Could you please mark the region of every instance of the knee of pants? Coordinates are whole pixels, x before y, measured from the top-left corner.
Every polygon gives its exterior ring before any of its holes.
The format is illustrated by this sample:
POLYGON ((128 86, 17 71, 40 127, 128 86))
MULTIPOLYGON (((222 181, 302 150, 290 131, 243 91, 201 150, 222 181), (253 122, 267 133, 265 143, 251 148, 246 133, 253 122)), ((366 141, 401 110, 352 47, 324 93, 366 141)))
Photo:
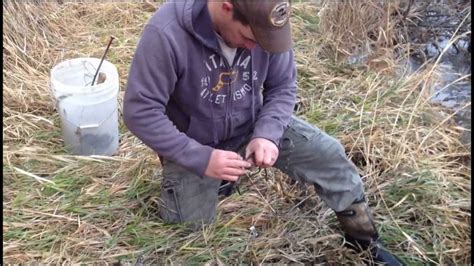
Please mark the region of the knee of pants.
POLYGON ((341 159, 346 160, 345 148, 343 146, 337 139, 323 132, 317 136, 307 143, 302 147, 307 151, 303 153, 311 156, 315 161, 320 162, 330 163, 337 162, 341 163, 341 159))
POLYGON ((304 181, 314 183, 321 185, 324 189, 329 190, 337 183, 346 186, 353 186, 356 182, 355 178, 358 177, 358 171, 354 164, 347 158, 343 145, 336 139, 324 133, 323 133, 311 140, 308 144, 304 146, 304 151, 295 153, 297 154, 293 159, 293 172, 304 181))
POLYGON ((327 154, 330 156, 330 155, 335 156, 341 156, 346 157, 345 150, 344 146, 335 138, 330 136, 327 136, 328 148, 327 154))

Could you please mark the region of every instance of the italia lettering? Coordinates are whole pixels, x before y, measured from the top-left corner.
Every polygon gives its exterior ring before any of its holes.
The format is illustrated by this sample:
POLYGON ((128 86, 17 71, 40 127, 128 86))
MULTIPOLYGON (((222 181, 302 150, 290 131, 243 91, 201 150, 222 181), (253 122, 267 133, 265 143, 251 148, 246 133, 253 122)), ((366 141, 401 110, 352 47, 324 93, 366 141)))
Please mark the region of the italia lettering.
POLYGON ((213 64, 215 70, 217 67, 217 66, 216 62, 214 58, 214 57, 217 55, 213 54, 209 57, 213 64))
POLYGON ((249 61, 250 62, 251 57, 249 56, 246 57, 248 58, 245 58, 243 62, 238 65, 242 67, 245 69, 249 66, 248 65, 249 61))
POLYGON ((205 64, 208 70, 211 72, 212 70, 208 63, 206 61, 205 64))
POLYGON ((247 55, 247 57, 245 57, 245 59, 241 62, 243 54, 241 54, 238 58, 237 62, 236 63, 237 66, 240 66, 244 68, 245 69, 247 69, 248 65, 249 61, 250 63, 251 57, 250 55, 247 55))
POLYGON ((211 72, 216 69, 219 68, 224 68, 225 66, 225 64, 223 58, 221 57, 219 57, 218 61, 216 58, 216 54, 213 54, 208 57, 208 60, 204 61, 204 63, 207 69, 211 72))

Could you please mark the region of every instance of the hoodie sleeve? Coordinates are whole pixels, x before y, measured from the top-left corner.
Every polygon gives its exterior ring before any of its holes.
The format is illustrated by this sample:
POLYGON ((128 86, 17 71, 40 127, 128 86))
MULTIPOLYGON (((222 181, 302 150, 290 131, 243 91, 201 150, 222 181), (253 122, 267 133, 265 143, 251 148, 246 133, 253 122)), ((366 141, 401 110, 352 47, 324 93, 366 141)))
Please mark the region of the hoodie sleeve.
POLYGON ((288 52, 279 54, 270 55, 268 73, 263 85, 263 106, 258 115, 252 138, 264 138, 270 140, 278 145, 281 137, 290 120, 294 107, 296 99, 296 68, 293 57, 293 53, 292 49, 288 52))
POLYGON ((203 145, 179 131, 165 113, 166 107, 177 81, 177 68, 174 54, 166 37, 159 29, 148 24, 144 30, 138 44, 131 64, 123 105, 124 122, 130 131, 149 147, 162 156, 179 164, 198 175, 203 176, 213 149, 209 146, 203 145))

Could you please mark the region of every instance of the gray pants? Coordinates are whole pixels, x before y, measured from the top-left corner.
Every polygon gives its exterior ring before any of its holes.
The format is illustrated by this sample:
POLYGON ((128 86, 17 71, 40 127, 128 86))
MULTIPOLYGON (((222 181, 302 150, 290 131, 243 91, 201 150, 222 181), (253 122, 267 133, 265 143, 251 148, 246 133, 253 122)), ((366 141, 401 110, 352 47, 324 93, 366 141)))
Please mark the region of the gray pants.
MULTIPOLYGON (((338 212, 344 210, 356 200, 363 196, 363 185, 356 168, 347 158, 343 147, 336 139, 326 134, 316 127, 298 118, 293 116, 281 139, 279 146, 279 156, 274 166, 282 171, 295 180, 314 185, 317 193, 330 208, 338 212)), ((190 222, 207 224, 212 222, 215 216, 218 199, 218 190, 222 180, 197 176, 171 161, 163 160, 163 179, 161 197, 160 216, 167 222, 173 223, 184 222, 190 222)))

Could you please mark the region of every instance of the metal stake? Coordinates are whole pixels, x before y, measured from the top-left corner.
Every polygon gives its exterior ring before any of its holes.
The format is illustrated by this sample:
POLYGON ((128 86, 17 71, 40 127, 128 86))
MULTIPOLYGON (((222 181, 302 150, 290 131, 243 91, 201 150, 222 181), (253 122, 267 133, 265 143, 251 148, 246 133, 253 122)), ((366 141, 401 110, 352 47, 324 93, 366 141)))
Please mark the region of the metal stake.
POLYGON ((94 76, 92 82, 91 86, 93 86, 100 69, 100 68, 107 53, 112 42, 115 38, 112 36, 111 35, 110 40, 102 57, 98 67, 94 76))

